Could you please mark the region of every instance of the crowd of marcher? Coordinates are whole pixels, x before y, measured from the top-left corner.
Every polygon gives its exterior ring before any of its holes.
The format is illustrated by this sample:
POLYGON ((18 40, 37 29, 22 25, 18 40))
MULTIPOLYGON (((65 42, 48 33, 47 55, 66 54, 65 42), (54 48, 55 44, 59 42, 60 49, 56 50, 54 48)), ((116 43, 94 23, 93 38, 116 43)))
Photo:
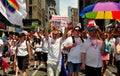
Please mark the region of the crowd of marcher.
POLYGON ((85 76, 106 76, 105 73, 111 59, 111 64, 113 67, 117 67, 117 72, 116 76, 120 76, 120 33, 115 39, 114 34, 114 33, 118 27, 115 24, 115 27, 111 33, 107 33, 106 31, 101 31, 98 25, 88 27, 84 30, 81 30, 81 27, 77 26, 70 30, 68 30, 69 26, 65 28, 65 32, 63 34, 59 29, 59 27, 55 26, 54 30, 51 31, 53 32, 48 32, 49 29, 51 25, 51 21, 50 24, 43 30, 45 31, 33 32, 29 32, 27 33, 21 32, 17 34, 8 34, 8 36, 6 42, 3 42, 2 38, 0 38, 0 65, 2 70, 3 68, 3 72, 4 76, 6 74, 5 69, 9 68, 7 67, 3 67, 3 65, 7 65, 3 63, 3 58, 6 58, 4 57, 9 56, 10 62, 10 66, 11 64, 13 68, 11 70, 15 71, 15 76, 18 76, 18 73, 20 69, 22 73, 22 76, 27 76, 27 74, 26 69, 30 66, 31 66, 31 59, 35 60, 34 61, 34 66, 33 68, 29 68, 30 70, 39 69, 41 64, 45 64, 45 68, 47 69, 47 76, 66 76, 61 74, 61 70, 62 72, 63 70, 61 66, 64 65, 65 68, 64 69, 68 76, 78 76, 79 72, 83 71, 85 72, 85 76), (64 63, 62 63, 62 60, 64 60, 64 63))

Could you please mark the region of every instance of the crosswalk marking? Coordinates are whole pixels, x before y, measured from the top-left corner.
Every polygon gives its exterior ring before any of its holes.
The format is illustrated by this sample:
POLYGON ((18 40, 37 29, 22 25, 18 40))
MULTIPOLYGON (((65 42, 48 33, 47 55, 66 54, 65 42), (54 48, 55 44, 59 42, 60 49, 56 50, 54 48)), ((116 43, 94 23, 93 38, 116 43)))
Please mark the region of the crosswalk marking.
MULTIPOLYGON (((36 76, 35 75, 38 71, 38 69, 36 70, 35 71, 32 75, 32 76, 36 76)), ((43 65, 44 64, 41 64, 37 67, 41 68, 43 65)))

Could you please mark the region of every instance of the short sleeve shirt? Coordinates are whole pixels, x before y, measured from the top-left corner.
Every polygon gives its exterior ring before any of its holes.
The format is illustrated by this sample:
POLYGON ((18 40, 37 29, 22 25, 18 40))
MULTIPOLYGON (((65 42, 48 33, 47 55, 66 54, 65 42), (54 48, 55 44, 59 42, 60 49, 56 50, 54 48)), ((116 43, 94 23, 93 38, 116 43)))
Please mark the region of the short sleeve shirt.
POLYGON ((85 53, 86 53, 85 64, 92 67, 102 67, 102 62, 101 55, 100 51, 102 46, 102 41, 100 40, 93 40, 91 43, 91 40, 89 39, 83 44, 82 48, 82 52, 85 53), (92 43, 96 44, 96 45, 93 46, 92 43))

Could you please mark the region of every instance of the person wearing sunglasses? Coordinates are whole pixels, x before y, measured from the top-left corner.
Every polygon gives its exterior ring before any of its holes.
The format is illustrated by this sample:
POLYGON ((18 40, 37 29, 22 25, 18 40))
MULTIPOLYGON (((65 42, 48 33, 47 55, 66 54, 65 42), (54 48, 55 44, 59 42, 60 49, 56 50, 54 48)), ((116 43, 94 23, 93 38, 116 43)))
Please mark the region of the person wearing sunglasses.
POLYGON ((61 67, 62 63, 61 65, 62 58, 61 47, 62 41, 65 39, 66 35, 65 37, 67 29, 65 32, 62 36, 61 38, 60 35, 58 28, 55 26, 55 28, 52 32, 52 36, 50 38, 48 31, 49 27, 50 29, 51 21, 49 25, 45 30, 45 38, 48 43, 48 50, 47 65, 47 76, 59 76, 59 75, 61 71, 61 67))
POLYGON ((73 76, 71 75, 76 76, 78 76, 78 72, 82 71, 81 70, 80 68, 81 64, 81 50, 82 42, 83 44, 81 37, 80 39, 81 34, 80 36, 81 31, 80 33, 80 27, 79 26, 75 26, 72 32, 72 35, 66 38, 62 45, 63 45, 62 51, 63 50, 68 50, 69 51, 68 54, 67 67, 68 65, 68 76, 73 76))

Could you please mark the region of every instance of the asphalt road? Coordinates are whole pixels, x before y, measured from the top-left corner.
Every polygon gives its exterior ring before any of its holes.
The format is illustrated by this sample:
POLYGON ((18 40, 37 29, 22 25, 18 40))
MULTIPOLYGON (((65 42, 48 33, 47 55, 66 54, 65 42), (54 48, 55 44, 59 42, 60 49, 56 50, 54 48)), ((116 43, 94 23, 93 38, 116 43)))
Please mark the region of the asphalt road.
MULTIPOLYGON (((47 76, 47 69, 46 69, 44 64, 42 64, 39 66, 40 68, 35 70, 31 69, 33 70, 27 69, 27 72, 28 76, 47 76)), ((117 71, 115 67, 109 66, 108 65, 106 72, 106 76, 115 76, 116 72, 117 71)), ((14 72, 13 74, 10 67, 9 69, 6 70, 7 74, 7 76, 15 76, 14 72)), ((79 76, 83 76, 85 75, 81 72, 80 71, 79 76)), ((33 64, 34 62, 32 60, 31 64, 31 68, 33 68, 33 64)), ((19 76, 22 76, 21 72, 20 71, 19 76)), ((0 70, 0 74, 2 74, 2 70, 0 70)))

